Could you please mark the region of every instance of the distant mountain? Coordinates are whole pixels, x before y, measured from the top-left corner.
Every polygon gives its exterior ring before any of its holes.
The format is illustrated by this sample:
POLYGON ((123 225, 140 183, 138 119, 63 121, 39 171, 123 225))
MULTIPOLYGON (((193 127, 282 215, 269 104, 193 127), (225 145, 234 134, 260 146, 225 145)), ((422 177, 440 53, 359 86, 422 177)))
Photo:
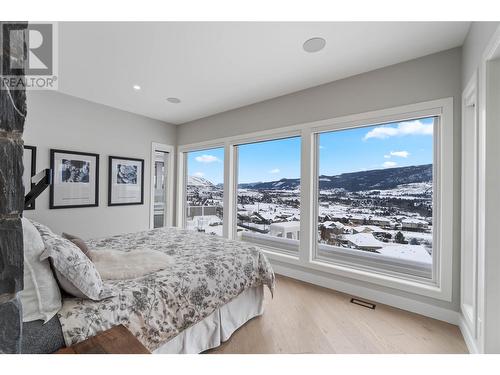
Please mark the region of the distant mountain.
POLYGON ((210 181, 204 178, 195 176, 188 176, 188 186, 195 187, 202 187, 213 188, 214 186, 214 184, 210 181))
POLYGON ((277 181, 252 183, 238 184, 239 188, 245 189, 264 190, 293 190, 298 188, 300 184, 300 179, 288 179, 284 178, 277 181))
POLYGON ((238 184, 238 187, 244 189, 251 189, 261 184, 265 184, 262 182, 255 182, 253 183, 244 183, 238 184))
MULTIPOLYGON (((330 176, 323 175, 319 176, 319 186, 321 190, 342 189, 352 192, 367 190, 384 190, 396 188, 399 185, 403 184, 427 182, 432 182, 432 164, 425 165, 380 169, 349 173, 345 173, 340 175, 330 176)), ((282 179, 277 181, 253 183, 239 184, 239 188, 261 190, 293 190, 298 188, 300 184, 300 179, 282 179)))

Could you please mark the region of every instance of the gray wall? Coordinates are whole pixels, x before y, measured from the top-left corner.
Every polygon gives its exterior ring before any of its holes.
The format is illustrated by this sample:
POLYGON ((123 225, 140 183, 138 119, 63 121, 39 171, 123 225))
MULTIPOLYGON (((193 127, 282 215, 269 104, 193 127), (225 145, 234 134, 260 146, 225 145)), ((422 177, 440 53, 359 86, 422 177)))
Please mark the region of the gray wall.
POLYGON ((176 126, 55 92, 40 92, 30 91, 27 98, 29 110, 25 128, 25 145, 37 146, 37 171, 49 167, 49 148, 98 153, 100 157, 99 207, 49 210, 49 193, 48 189, 37 199, 35 211, 25 211, 25 216, 44 223, 56 232, 66 231, 87 238, 104 236, 147 229, 149 225, 150 205, 150 174, 151 142, 176 145, 176 126), (145 160, 145 184, 143 205, 108 207, 108 155, 141 158, 145 160))
MULTIPOLYGON (((177 137, 179 145, 274 128, 374 110, 452 96, 459 98, 461 75, 460 65, 461 49, 457 48, 348 78, 233 110, 181 125, 178 130, 177 137)), ((455 112, 460 115, 458 108, 455 112)))
POLYGON ((374 286, 373 289, 385 291, 438 306, 459 311, 460 221, 460 184, 461 112, 460 108, 461 88, 461 47, 450 50, 384 68, 280 97, 181 125, 177 133, 178 144, 180 145, 296 124, 419 102, 448 97, 454 97, 454 151, 455 155, 454 166, 454 211, 453 225, 454 231, 453 298, 451 303, 374 286))
POLYGON ((495 30, 500 26, 500 22, 473 22, 465 40, 463 47, 462 62, 462 87, 465 87, 474 72, 477 68, 481 57, 487 44, 495 30))

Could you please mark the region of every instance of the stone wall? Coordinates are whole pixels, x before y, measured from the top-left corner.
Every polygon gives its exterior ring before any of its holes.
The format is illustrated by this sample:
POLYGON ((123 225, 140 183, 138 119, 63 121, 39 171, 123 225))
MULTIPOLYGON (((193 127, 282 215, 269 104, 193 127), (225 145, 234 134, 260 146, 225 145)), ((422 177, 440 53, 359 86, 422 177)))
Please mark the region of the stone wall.
MULTIPOLYGON (((26 98, 24 90, 13 90, 9 92, 4 88, 0 87, 0 353, 19 353, 21 345, 22 321, 22 309, 18 294, 23 288, 23 238, 21 220, 24 198, 24 190, 22 182, 23 166, 23 142, 22 137, 26 112, 26 98), (21 113, 20 115, 12 103, 12 101, 21 113)), ((4 49, 3 42, 0 51, 0 58, 2 75, 9 75, 4 66, 4 61, 11 58, 9 49, 4 49)), ((25 48, 24 39, 13 41, 18 47, 19 56, 12 56, 16 58, 22 58, 25 48)), ((0 41, 4 40, 2 36, 3 23, 0 21, 0 41)))

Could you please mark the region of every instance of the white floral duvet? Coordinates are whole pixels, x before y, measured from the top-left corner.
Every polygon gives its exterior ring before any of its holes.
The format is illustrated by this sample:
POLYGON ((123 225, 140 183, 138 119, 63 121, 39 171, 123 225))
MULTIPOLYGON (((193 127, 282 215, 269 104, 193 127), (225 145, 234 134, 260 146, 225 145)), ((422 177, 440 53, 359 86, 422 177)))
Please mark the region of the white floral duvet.
POLYGON ((153 249, 161 251, 173 257, 174 261, 164 270, 132 280, 112 281, 105 282, 110 287, 117 288, 117 295, 100 301, 65 297, 62 308, 58 314, 65 341, 68 346, 77 343, 119 324, 125 325, 149 350, 153 351, 188 327, 200 321, 247 289, 265 284, 273 293, 275 282, 274 274, 267 259, 258 247, 249 243, 228 240, 219 237, 171 228, 162 228, 149 231, 116 236, 87 242, 90 249, 109 248, 126 251, 145 249, 153 249))

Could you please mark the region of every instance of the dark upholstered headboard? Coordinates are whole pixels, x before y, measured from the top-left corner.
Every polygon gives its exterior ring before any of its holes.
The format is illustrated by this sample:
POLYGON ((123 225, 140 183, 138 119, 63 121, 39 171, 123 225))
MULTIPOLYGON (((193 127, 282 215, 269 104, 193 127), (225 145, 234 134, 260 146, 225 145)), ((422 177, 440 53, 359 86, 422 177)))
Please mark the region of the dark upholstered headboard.
POLYGON ((22 333, 21 350, 22 354, 46 354, 54 352, 65 346, 64 338, 59 320, 57 315, 43 325, 43 321, 39 320, 23 323, 22 333))

